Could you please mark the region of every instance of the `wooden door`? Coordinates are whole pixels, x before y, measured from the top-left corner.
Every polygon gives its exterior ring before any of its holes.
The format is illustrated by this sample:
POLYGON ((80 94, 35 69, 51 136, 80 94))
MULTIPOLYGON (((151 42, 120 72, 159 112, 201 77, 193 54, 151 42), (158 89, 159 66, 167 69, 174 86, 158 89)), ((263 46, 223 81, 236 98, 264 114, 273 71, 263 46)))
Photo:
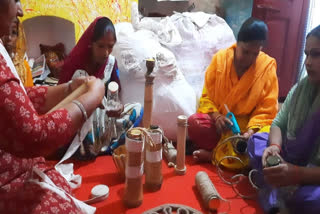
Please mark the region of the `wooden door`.
POLYGON ((266 22, 269 28, 268 43, 264 49, 265 52, 277 60, 277 73, 279 81, 279 88, 280 86, 279 96, 280 100, 286 96, 290 89, 296 82, 299 69, 299 60, 301 56, 304 36, 304 32, 309 6, 309 0, 254 0, 252 16, 260 19, 266 22))

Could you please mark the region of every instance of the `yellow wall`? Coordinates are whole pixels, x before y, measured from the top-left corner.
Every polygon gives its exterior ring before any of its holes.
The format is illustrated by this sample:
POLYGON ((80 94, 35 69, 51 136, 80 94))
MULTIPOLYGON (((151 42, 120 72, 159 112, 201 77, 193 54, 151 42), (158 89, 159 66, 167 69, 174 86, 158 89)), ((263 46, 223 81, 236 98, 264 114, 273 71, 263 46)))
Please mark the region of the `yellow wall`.
POLYGON ((23 6, 24 14, 22 21, 38 16, 55 16, 69 20, 75 24, 75 37, 76 41, 78 40, 84 31, 91 22, 98 16, 107 16, 115 23, 126 21, 130 21, 130 17, 131 5, 132 2, 136 2, 139 0, 21 0, 23 6))

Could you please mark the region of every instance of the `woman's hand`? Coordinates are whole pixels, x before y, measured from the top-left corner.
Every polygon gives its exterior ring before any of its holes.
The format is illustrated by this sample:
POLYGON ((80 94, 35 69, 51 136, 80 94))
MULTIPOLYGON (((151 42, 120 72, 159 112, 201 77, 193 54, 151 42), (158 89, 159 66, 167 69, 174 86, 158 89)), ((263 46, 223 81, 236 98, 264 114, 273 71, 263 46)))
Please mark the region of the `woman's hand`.
POLYGON ((90 80, 97 79, 93 76, 88 77, 82 76, 80 77, 79 77, 75 79, 74 79, 69 83, 68 88, 69 93, 73 92, 75 90, 83 84, 88 82, 90 80))
MULTIPOLYGON (((82 104, 86 113, 88 117, 94 112, 99 105, 101 105, 104 95, 105 91, 105 87, 103 83, 100 79, 93 78, 89 78, 86 84, 86 89, 84 93, 76 98, 76 100, 82 104)), ((76 133, 76 132, 82 125, 84 121, 83 119, 85 114, 83 112, 85 111, 78 106, 74 104, 70 101, 65 107, 68 112, 70 115, 72 123, 71 130, 72 133, 76 133)))
POLYGON ((119 118, 124 110, 124 107, 121 103, 121 107, 119 109, 114 111, 115 110, 111 111, 107 111, 106 113, 108 117, 110 117, 119 118))
POLYGON ((267 166, 266 161, 267 157, 271 155, 276 155, 280 157, 280 151, 279 147, 278 147, 274 145, 271 145, 265 149, 262 156, 262 163, 263 167, 266 167, 267 166))
POLYGON ((88 89, 88 93, 90 93, 98 99, 100 103, 101 103, 105 93, 105 86, 101 80, 97 78, 93 77, 94 78, 89 77, 87 83, 88 89))
POLYGON ((250 129, 242 135, 244 138, 248 139, 256 132, 254 130, 250 129))
POLYGON ((229 126, 232 126, 233 124, 228 118, 223 115, 218 113, 214 113, 213 116, 212 116, 215 121, 215 125, 217 129, 218 133, 221 133, 226 131, 230 129, 229 126))
POLYGON ((284 186, 288 186, 293 185, 300 184, 301 178, 301 168, 298 166, 293 165, 282 160, 282 162, 277 166, 271 167, 267 167, 263 169, 264 177, 267 182, 268 183, 273 186, 277 187, 284 186))

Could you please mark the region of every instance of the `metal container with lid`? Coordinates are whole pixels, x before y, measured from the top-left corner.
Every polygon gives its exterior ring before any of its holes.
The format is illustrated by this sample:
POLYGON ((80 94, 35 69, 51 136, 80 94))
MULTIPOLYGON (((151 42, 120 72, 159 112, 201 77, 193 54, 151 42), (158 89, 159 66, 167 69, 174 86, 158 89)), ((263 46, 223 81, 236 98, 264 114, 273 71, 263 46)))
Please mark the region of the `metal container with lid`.
POLYGON ((142 139, 141 135, 142 137, 142 132, 140 130, 136 129, 132 129, 127 132, 127 137, 134 140, 140 140, 142 139))
POLYGON ((271 167, 279 165, 281 163, 281 159, 277 156, 275 155, 271 155, 267 157, 266 162, 267 167, 271 167))

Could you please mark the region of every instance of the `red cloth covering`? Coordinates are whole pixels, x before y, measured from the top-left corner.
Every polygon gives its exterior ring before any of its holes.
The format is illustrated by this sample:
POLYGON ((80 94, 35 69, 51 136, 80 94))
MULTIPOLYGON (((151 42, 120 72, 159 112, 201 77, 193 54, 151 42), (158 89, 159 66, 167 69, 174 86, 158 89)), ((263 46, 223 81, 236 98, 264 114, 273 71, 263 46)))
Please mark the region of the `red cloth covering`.
POLYGON ((217 132, 215 125, 215 121, 212 120, 208 114, 198 113, 191 115, 188 119, 188 133, 189 137, 192 141, 194 143, 201 149, 212 150, 215 148, 219 141, 221 136, 217 132))
MULTIPOLYGON (((216 172, 215 167, 210 164, 194 164, 191 156, 186 156, 186 163, 187 171, 185 176, 176 176, 173 168, 168 168, 166 163, 164 160, 162 169, 164 178, 161 190, 156 192, 148 192, 144 189, 144 194, 143 203, 140 207, 132 209, 127 209, 123 204, 122 198, 124 193, 125 184, 121 179, 114 164, 111 156, 98 157, 94 162, 89 163, 79 162, 75 163, 75 174, 81 174, 83 178, 83 183, 81 187, 74 192, 76 197, 81 200, 89 199, 91 190, 95 185, 104 184, 110 188, 109 197, 104 201, 92 205, 97 207, 97 214, 101 213, 120 214, 138 214, 161 205, 169 203, 183 204, 189 206, 205 213, 208 213, 203 207, 201 203, 201 197, 196 188, 195 183, 195 176, 198 171, 205 171, 213 182, 221 196, 230 201, 231 209, 228 213, 231 214, 237 214, 241 213, 246 214, 256 214, 263 213, 257 202, 250 200, 244 200, 238 197, 231 187, 221 181, 216 172)), ((224 211, 228 210, 228 204, 224 203, 220 211, 224 211)))

